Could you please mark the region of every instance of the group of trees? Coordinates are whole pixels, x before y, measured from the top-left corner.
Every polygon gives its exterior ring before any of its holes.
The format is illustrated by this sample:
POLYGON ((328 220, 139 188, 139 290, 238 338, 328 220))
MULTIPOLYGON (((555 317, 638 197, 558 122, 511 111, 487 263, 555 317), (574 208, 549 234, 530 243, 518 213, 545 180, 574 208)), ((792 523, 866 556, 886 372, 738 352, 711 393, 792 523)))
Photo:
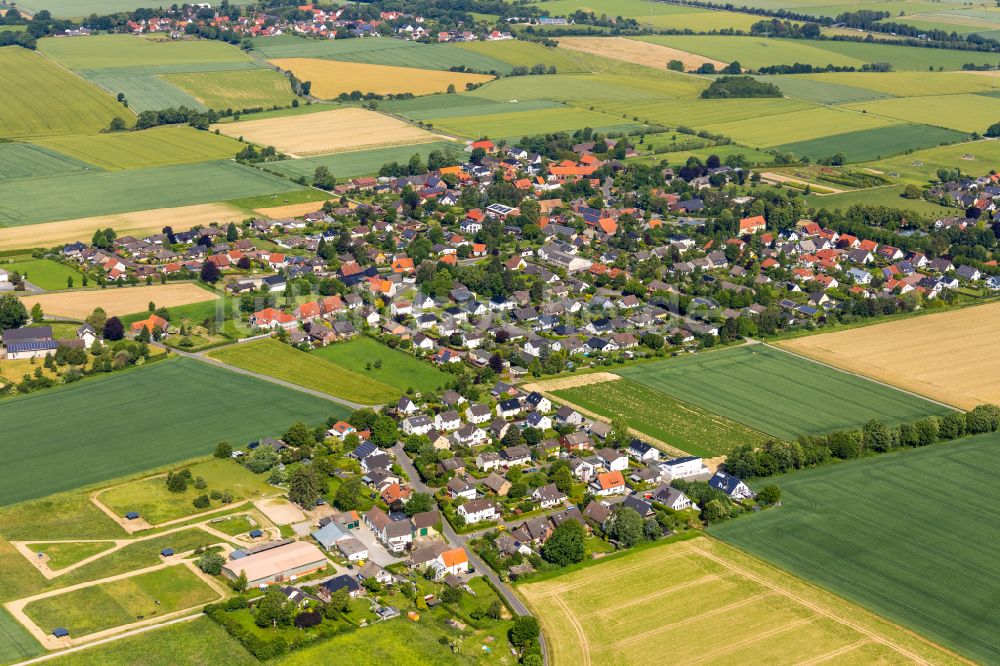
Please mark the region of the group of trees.
POLYGON ((748 98, 779 98, 783 96, 779 88, 773 84, 757 80, 748 76, 724 76, 716 79, 700 94, 703 99, 748 98))

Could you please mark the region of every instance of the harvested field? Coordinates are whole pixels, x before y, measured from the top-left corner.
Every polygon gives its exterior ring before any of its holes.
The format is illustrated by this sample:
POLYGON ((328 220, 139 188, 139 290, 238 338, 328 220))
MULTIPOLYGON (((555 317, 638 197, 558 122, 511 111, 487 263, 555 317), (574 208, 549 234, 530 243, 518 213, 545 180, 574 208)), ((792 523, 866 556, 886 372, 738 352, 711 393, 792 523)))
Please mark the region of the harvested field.
POLYGON ((358 90, 364 93, 388 94, 409 93, 420 95, 446 91, 450 84, 458 90, 464 90, 467 83, 483 83, 493 80, 494 76, 435 70, 422 70, 413 68, 361 63, 349 63, 313 58, 286 58, 270 60, 271 64, 283 70, 293 72, 300 80, 312 82, 311 95, 331 100, 342 93, 348 93, 358 90))
POLYGON ((778 343, 781 347, 828 364, 896 386, 963 409, 970 409, 981 403, 1000 403, 1000 360, 991 350, 1000 328, 1000 303, 985 305, 801 338, 778 343))
POLYGON ((554 391, 570 389, 584 386, 612 381, 620 380, 621 376, 606 372, 597 372, 594 373, 575 375, 536 382, 523 385, 524 390, 529 391, 554 391))
POLYGON ((149 302, 153 301, 158 307, 170 307, 212 300, 218 298, 214 294, 191 283, 71 291, 56 293, 24 296, 22 300, 29 309, 38 302, 46 314, 82 319, 86 317, 98 306, 102 307, 109 316, 118 316, 146 310, 149 302))
POLYGON ((253 209, 254 212, 262 216, 272 219, 283 219, 299 217, 320 210, 325 202, 321 201, 319 202, 308 202, 304 203, 253 209))
POLYGON ((711 58, 670 47, 652 43, 646 43, 622 37, 567 37, 558 39, 559 47, 646 66, 662 70, 670 60, 681 60, 686 70, 693 70, 709 62, 719 68, 725 67, 727 63, 711 58))
POLYGON ((282 152, 293 155, 313 155, 394 145, 423 143, 438 140, 435 135, 393 118, 376 112, 358 108, 344 108, 312 114, 228 123, 212 126, 211 130, 218 129, 223 134, 233 137, 243 136, 247 140, 263 146, 273 146, 282 152))
POLYGON ((126 235, 142 236, 151 233, 157 233, 165 226, 171 226, 176 231, 182 231, 198 225, 208 225, 215 221, 221 224, 241 221, 245 216, 244 212, 226 204, 213 203, 173 208, 162 208, 111 215, 98 216, 16 227, 0 228, 0 247, 7 249, 17 249, 54 246, 77 241, 88 241, 96 228, 115 228, 119 236, 126 235))
POLYGON ((963 664, 958 656, 840 598, 808 584, 716 540, 700 537, 686 541, 647 548, 537 583, 528 582, 517 588, 541 623, 555 664, 602 666, 615 664, 654 665, 663 664, 662 645, 684 645, 685 663, 730 663, 752 655, 756 664, 803 664, 831 660, 844 664, 921 662, 939 664, 963 664), (725 640, 719 641, 719 630, 724 624, 725 640))

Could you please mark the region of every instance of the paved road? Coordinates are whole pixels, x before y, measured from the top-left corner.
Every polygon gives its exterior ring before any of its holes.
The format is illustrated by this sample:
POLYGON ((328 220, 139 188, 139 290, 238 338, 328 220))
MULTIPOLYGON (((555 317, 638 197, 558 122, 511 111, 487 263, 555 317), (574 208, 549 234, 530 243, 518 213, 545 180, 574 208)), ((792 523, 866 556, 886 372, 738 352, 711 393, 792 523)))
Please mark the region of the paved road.
MULTIPOLYGON (((485 562, 480 559, 468 542, 475 534, 463 535, 456 533, 446 518, 442 517, 442 528, 444 536, 449 543, 462 546, 467 552, 471 563, 475 568, 477 572, 488 578, 518 615, 531 615, 530 610, 506 583, 502 582, 494 571, 485 562)), ((434 490, 423 483, 415 467, 401 444, 397 444, 393 449, 397 461, 409 477, 411 486, 417 491, 434 495, 434 490)), ((540 645, 545 664, 549 663, 548 655, 544 635, 539 635, 540 645)))

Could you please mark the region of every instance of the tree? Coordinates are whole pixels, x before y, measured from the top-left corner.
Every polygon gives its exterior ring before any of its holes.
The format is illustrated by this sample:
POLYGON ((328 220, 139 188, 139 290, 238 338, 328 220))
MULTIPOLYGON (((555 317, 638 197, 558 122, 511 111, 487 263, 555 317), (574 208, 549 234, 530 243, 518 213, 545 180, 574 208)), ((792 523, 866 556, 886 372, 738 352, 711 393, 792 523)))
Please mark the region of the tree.
POLYGON ((335 613, 342 614, 348 612, 350 601, 349 591, 345 588, 341 588, 331 593, 331 599, 327 606, 327 610, 335 613))
POLYGON ((388 448, 394 445, 398 438, 398 429, 396 421, 392 418, 388 416, 380 415, 375 419, 371 429, 371 441, 381 448, 388 448))
POLYGON ((103 329, 103 337, 105 340, 114 341, 124 339, 124 327, 118 316, 112 316, 106 320, 103 329))
POLYGON ((565 566, 583 561, 585 556, 584 531, 580 523, 573 520, 566 520, 554 529, 550 537, 542 547, 542 556, 546 560, 560 566, 565 566))
POLYGON ((719 499, 713 499, 705 504, 702 511, 702 518, 710 524, 721 522, 730 518, 731 514, 728 505, 719 499))
POLYGON ((540 631, 539 624, 536 618, 529 615, 516 618, 510 630, 510 641, 516 647, 522 649, 535 643, 538 639, 540 631))
POLYGON ((992 404, 983 404, 977 406, 965 414, 966 426, 966 431, 970 434, 976 434, 994 432, 1000 428, 1000 408, 992 404))
POLYGON ((866 449, 879 452, 889 451, 895 445, 893 433, 885 424, 876 419, 872 419, 863 426, 863 442, 866 449))
POLYGON ((1000 122, 992 124, 988 127, 983 136, 990 137, 1000 137, 1000 122))
POLYGON ((244 464, 252 473, 261 474, 269 470, 279 462, 279 455, 269 446, 258 446, 246 459, 244 464))
POLYGON ((640 542, 644 539, 642 518, 636 510, 630 507, 621 507, 614 510, 609 518, 606 530, 609 537, 618 542, 621 546, 628 548, 640 542))
POLYGON ((168 472, 166 480, 166 487, 170 492, 179 493, 185 492, 187 488, 187 478, 181 473, 168 472))
POLYGON ((240 574, 236 580, 231 583, 231 587, 238 593, 242 593, 245 592, 248 586, 248 580, 245 571, 241 569, 240 574))
POLYGON ((342 511, 348 511, 358 509, 360 505, 360 494, 362 491, 362 486, 359 479, 350 479, 339 486, 334 497, 334 503, 336 507, 342 511))
POLYGON ((30 315, 32 322, 37 323, 41 322, 43 320, 44 316, 41 304, 36 302, 31 308, 30 315))
POLYGON ((964 434, 966 425, 965 420, 965 414, 958 412, 952 412, 940 419, 939 434, 940 439, 946 441, 952 440, 960 437, 964 434))
POLYGON ((224 440, 218 442, 214 451, 214 457, 219 458, 227 458, 231 457, 232 451, 232 446, 230 442, 224 440))
POLYGON ((680 60, 674 59, 667 62, 666 68, 671 71, 684 72, 684 63, 680 60))
POLYGON ((213 284, 219 280, 221 276, 219 269, 214 262, 206 260, 202 265, 200 272, 200 279, 204 282, 211 284, 213 284))
POLYGON ((106 312, 102 308, 98 307, 93 310, 93 312, 84 320, 93 327, 96 333, 97 332, 103 331, 107 318, 106 312))
POLYGON ((416 514, 432 510, 435 506, 434 498, 429 493, 414 492, 403 508, 406 515, 411 517, 416 514))
POLYGON ((281 591, 280 586, 270 586, 262 598, 258 601, 254 613, 254 619, 257 626, 264 628, 268 627, 275 628, 279 625, 286 625, 291 623, 294 610, 294 606, 281 591))
POLYGON ((318 188, 326 190, 332 190, 336 184, 336 179, 330 171, 328 167, 320 165, 314 170, 313 179, 313 185, 318 188))
POLYGON ((207 551, 201 555, 197 561, 197 566, 204 572, 210 575, 217 575, 221 574, 222 568, 226 561, 224 557, 215 551, 207 551))
POLYGON ((772 484, 762 487, 757 496, 758 502, 768 505, 772 505, 778 503, 781 498, 781 490, 779 486, 772 484))
POLYGON ((290 474, 288 480, 289 491, 288 496, 291 501, 305 508, 313 507, 326 489, 326 483, 313 466, 298 466, 290 474))
POLYGON ((291 425, 281 438, 288 446, 297 448, 305 446, 311 446, 315 444, 316 440, 313 431, 302 422, 298 421, 291 425))
POLYGON ((917 186, 913 184, 908 184, 905 188, 902 194, 903 198, 914 200, 920 198, 922 193, 921 189, 917 186))
POLYGON ((228 242, 234 242, 239 239, 239 232, 234 222, 230 222, 227 228, 226 238, 228 242))
POLYGON ((26 309, 22 302, 15 296, 10 293, 0 297, 0 329, 12 329, 21 327, 28 321, 28 314, 26 309))
POLYGON ((556 486, 559 491, 568 495, 571 492, 573 483, 573 477, 569 468, 565 466, 560 466, 556 471, 552 473, 550 479, 556 486))

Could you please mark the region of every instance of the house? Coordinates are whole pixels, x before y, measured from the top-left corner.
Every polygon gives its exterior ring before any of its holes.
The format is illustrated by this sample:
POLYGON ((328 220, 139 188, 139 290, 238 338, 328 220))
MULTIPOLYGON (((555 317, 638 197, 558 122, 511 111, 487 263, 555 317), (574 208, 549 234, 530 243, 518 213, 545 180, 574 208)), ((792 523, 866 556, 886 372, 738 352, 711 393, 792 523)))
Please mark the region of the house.
POLYGON ((437 578, 443 577, 448 574, 457 575, 463 573, 468 569, 469 563, 468 556, 464 548, 459 547, 445 551, 439 555, 432 564, 435 570, 437 578))
POLYGON ((550 400, 539 393, 534 391, 525 396, 525 404, 531 409, 538 412, 547 412, 551 411, 552 405, 550 400))
POLYGON ((151 314, 148 318, 140 321, 133 322, 130 326, 130 330, 133 335, 139 334, 142 330, 146 330, 150 335, 154 334, 157 330, 161 332, 166 332, 168 325, 168 321, 155 314, 151 314))
POLYGON ((405 419, 401 423, 401 428, 406 435, 426 435, 434 426, 434 422, 427 416, 422 414, 418 414, 405 419))
POLYGON ((513 398, 511 399, 503 400, 497 404, 496 411, 497 416, 505 418, 512 418, 521 412, 521 406, 519 400, 513 398))
POLYGON ((610 506, 600 501, 592 500, 586 507, 583 513, 583 517, 602 527, 610 516, 611 512, 610 506))
POLYGON ((369 556, 369 551, 362 541, 354 537, 350 537, 337 542, 336 546, 341 555, 351 562, 355 562, 367 560, 369 556))
POLYGON ((478 403, 469 406, 465 411, 466 420, 470 423, 475 424, 481 424, 489 421, 492 415, 490 408, 486 405, 478 403))
POLYGON ((678 479, 685 479, 704 474, 709 472, 708 468, 703 464, 702 458, 693 456, 686 456, 665 461, 659 464, 661 471, 666 481, 670 481, 678 479))
POLYGON ((335 577, 322 583, 317 591, 317 596, 326 603, 330 602, 334 593, 345 588, 351 597, 357 597, 362 593, 362 589, 356 579, 344 574, 335 577))
POLYGON ((446 488, 449 496, 453 499, 458 499, 475 500, 478 494, 476 488, 460 477, 456 476, 448 481, 446 488))
POLYGON ((251 587, 283 582, 326 568, 328 561, 318 547, 308 542, 287 540, 270 545, 265 549, 228 562, 222 567, 222 574, 231 580, 237 580, 242 573, 251 587))
POLYGON ((531 494, 531 499, 539 504, 542 509, 547 509, 562 503, 566 499, 566 495, 557 489, 555 483, 551 483, 538 488, 531 494))
POLYGON ((330 429, 326 431, 328 435, 335 437, 341 440, 343 440, 349 435, 357 432, 356 428, 346 421, 339 421, 333 425, 330 429))
POLYGON ((10 329, 3 331, 2 337, 6 352, 6 358, 12 360, 22 359, 43 358, 47 355, 55 352, 59 345, 53 338, 51 326, 38 326, 40 327, 10 329))
POLYGON ((402 396, 397 403, 395 408, 397 414, 406 415, 411 415, 419 411, 417 406, 408 396, 402 396))
POLYGON ((582 450, 591 450, 593 445, 588 434, 583 431, 576 431, 563 436, 561 440, 563 446, 570 454, 582 450))
POLYGON ((751 217, 744 218, 739 221, 739 235, 752 235, 766 230, 766 221, 763 215, 759 215, 751 217))
POLYGON ((485 499, 474 499, 466 502, 457 508, 457 514, 463 518, 466 524, 476 524, 481 522, 494 520, 498 517, 496 509, 493 503, 485 499))
POLYGON ((591 483, 592 492, 596 495, 603 496, 618 494, 624 494, 627 489, 623 475, 620 471, 614 471, 596 475, 596 479, 591 483))
POLYGON ((649 444, 638 439, 633 439, 628 446, 627 451, 628 455, 641 462, 650 462, 659 460, 660 451, 649 444))
POLYGON ((395 576, 374 562, 369 561, 360 568, 357 575, 359 581, 372 579, 384 585, 388 585, 395 582, 395 576))
POLYGON ((710 486, 724 492, 730 497, 735 500, 750 499, 757 495, 743 482, 737 477, 718 471, 709 481, 710 486))
POLYGON ((298 323, 294 316, 280 311, 273 308, 266 308, 260 311, 252 313, 249 318, 249 325, 253 328, 268 328, 274 330, 281 328, 286 330, 290 330, 297 327, 298 323))
POLYGON ((679 511, 691 508, 697 511, 699 507, 694 503, 682 492, 670 486, 662 486, 653 494, 652 499, 657 502, 662 504, 675 511, 679 511))
POLYGON ((420 512, 413 515, 410 520, 412 525, 414 537, 428 537, 433 535, 436 531, 436 527, 441 518, 437 510, 428 510, 430 511, 420 512))
POLYGON ((339 541, 350 538, 352 538, 344 528, 334 522, 331 522, 317 530, 312 532, 311 535, 323 548, 329 551, 334 549, 339 541))
POLYGON ((413 537, 409 520, 394 521, 383 511, 379 507, 374 507, 364 514, 364 522, 372 531, 383 545, 389 550, 396 553, 401 552, 405 549, 406 545, 412 543, 413 537))
POLYGON ((502 497, 507 495, 512 484, 508 480, 492 471, 482 482, 483 486, 498 496, 502 497))
POLYGON ((583 416, 578 412, 567 406, 561 406, 556 413, 556 422, 562 425, 580 426, 583 422, 583 416))
POLYGON ((436 415, 434 424, 436 429, 448 432, 459 429, 462 424, 461 418, 456 410, 450 410, 436 415))
POLYGON ((531 456, 530 451, 527 446, 520 445, 503 449, 500 453, 500 457, 504 466, 508 468, 518 465, 528 465, 531 460, 531 456))
POLYGON ((609 448, 605 448, 596 452, 597 456, 604 468, 608 471, 625 471, 629 466, 628 455, 622 451, 609 448))
POLYGON ((478 453, 476 460, 476 467, 481 471, 489 471, 499 469, 501 465, 501 458, 497 453, 489 452, 478 453))

